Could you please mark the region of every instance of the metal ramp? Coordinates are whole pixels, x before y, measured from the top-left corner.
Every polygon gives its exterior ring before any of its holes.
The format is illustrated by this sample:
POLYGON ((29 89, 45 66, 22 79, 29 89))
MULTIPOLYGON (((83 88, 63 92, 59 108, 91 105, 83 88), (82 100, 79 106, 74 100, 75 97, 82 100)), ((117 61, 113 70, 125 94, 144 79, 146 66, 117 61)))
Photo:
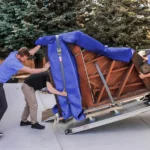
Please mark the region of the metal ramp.
MULTIPOLYGON (((122 109, 119 109, 120 114, 117 114, 113 112, 115 111, 110 111, 103 113, 104 110, 99 111, 96 116, 91 118, 87 118, 84 120, 79 122, 75 122, 75 123, 67 127, 66 131, 65 129, 65 134, 71 134, 80 132, 94 128, 102 126, 108 124, 125 119, 135 116, 141 113, 143 113, 147 111, 150 111, 150 106, 147 106, 141 99, 140 101, 136 100, 134 101, 122 104, 122 109), (99 116, 98 114, 99 112, 99 116)), ((108 111, 108 108, 107 109, 108 111)))

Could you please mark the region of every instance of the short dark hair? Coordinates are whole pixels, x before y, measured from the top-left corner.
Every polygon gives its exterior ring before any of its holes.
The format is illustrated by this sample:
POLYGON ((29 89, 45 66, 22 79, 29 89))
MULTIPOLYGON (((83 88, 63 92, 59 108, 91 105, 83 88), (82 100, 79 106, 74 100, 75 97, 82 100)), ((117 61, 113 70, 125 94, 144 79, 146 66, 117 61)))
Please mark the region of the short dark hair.
POLYGON ((25 56, 29 57, 30 56, 29 49, 25 47, 23 47, 18 50, 18 55, 22 56, 21 57, 25 56))

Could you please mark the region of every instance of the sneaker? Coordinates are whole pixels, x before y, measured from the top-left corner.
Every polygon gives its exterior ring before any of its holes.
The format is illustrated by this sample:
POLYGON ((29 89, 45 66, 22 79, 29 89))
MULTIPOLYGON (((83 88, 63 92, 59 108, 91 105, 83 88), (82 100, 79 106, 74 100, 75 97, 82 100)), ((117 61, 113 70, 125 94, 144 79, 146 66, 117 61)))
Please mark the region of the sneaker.
POLYGON ((40 123, 34 123, 36 124, 32 124, 31 127, 31 128, 38 129, 44 129, 45 127, 45 126, 38 124, 40 123))
POLYGON ((3 136, 3 133, 0 132, 0 136, 3 136))
POLYGON ((26 122, 22 121, 20 122, 20 126, 26 126, 31 125, 31 122, 29 121, 26 122))

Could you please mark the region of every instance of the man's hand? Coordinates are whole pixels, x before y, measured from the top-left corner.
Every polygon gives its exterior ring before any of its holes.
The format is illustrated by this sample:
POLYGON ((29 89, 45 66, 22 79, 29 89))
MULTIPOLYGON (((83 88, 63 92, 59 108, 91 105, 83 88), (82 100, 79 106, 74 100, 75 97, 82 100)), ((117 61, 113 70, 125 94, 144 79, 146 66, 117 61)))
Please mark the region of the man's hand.
POLYGON ((55 94, 62 96, 67 96, 67 92, 63 91, 61 92, 55 89, 50 82, 47 81, 46 84, 47 89, 50 93, 55 94))
POLYGON ((44 67, 46 70, 47 72, 48 68, 49 70, 50 64, 48 61, 44 66, 44 67))
POLYGON ((67 92, 63 91, 62 94, 62 96, 67 96, 67 92))
POLYGON ((148 61, 148 57, 146 56, 147 57, 143 57, 145 63, 146 62, 148 61))
POLYGON ((141 73, 140 73, 139 77, 142 79, 146 78, 147 76, 141 73))
POLYGON ((42 46, 38 45, 37 46, 33 48, 29 51, 30 55, 34 55, 41 47, 42 46))

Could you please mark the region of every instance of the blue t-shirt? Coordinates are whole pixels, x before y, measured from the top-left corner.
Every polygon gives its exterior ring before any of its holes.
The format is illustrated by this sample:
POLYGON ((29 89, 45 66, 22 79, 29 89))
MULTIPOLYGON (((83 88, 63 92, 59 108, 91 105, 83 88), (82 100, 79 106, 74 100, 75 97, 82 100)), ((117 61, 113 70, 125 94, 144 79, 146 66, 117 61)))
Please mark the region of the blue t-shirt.
POLYGON ((0 83, 6 83, 11 77, 11 76, 15 74, 25 66, 16 58, 16 56, 17 52, 15 51, 16 52, 11 52, 7 58, 5 60, 0 66, 0 83))
POLYGON ((148 56, 148 64, 150 64, 150 53, 148 56))

